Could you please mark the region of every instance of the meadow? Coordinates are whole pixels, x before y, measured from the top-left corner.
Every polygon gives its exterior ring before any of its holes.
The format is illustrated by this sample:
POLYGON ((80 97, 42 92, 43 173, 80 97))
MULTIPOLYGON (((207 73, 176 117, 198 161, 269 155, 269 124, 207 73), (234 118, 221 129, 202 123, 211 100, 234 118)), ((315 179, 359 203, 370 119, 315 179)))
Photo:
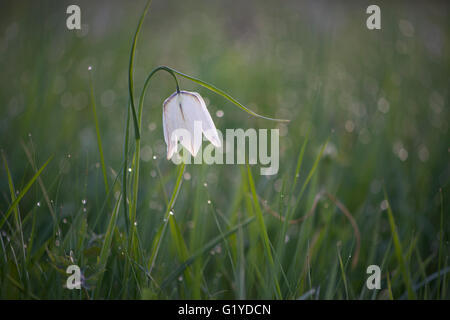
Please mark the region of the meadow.
POLYGON ((144 17, 146 1, 80 1, 82 29, 68 31, 66 24, 68 1, 1 1, 0 7, 0 299, 449 299, 450 257, 448 209, 450 170, 449 94, 450 48, 449 6, 444 2, 381 2, 382 30, 367 30, 367 1, 191 1, 153 1, 144 17), (167 160, 162 123, 162 104, 175 90, 173 75, 182 89, 201 93, 217 128, 280 129, 279 173, 260 176, 260 165, 200 164, 176 165, 167 160), (66 288, 68 266, 79 265, 82 275, 81 290, 66 288), (367 288, 368 266, 377 264, 381 271, 381 289, 367 288), (256 113, 274 118, 289 119, 289 124, 253 117, 224 96, 223 91, 256 113), (175 71, 160 70, 147 82, 149 74, 160 65, 175 71), (137 116, 135 121, 131 106, 133 102, 137 116))

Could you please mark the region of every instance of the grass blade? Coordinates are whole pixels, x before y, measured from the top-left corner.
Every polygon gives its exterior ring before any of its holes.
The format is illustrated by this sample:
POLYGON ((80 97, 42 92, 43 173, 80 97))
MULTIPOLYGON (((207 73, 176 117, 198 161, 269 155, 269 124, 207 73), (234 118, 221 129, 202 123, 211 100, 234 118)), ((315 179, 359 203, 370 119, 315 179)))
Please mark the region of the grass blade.
POLYGON ((101 166, 102 168, 103 177, 105 185, 106 193, 109 193, 109 188, 106 171, 103 149, 98 120, 96 109, 96 105, 95 101, 93 85, 91 70, 92 70, 90 66, 89 68, 89 72, 90 94, 91 103, 94 119, 95 124, 98 147, 100 155, 101 166))
POLYGON ((53 157, 52 155, 35 174, 29 181, 24 188, 17 196, 17 197, 12 203, 6 212, 3 218, 0 223, 0 229, 1 229, 3 225, 7 220, 10 214, 11 214, 18 204, 23 197, 28 191, 33 184, 45 168, 49 163, 53 157))
POLYGON ((135 138, 140 140, 140 129, 138 125, 138 121, 136 111, 134 99, 134 82, 133 80, 134 62, 136 46, 139 34, 145 17, 151 4, 151 0, 149 0, 146 5, 144 9, 140 19, 134 36, 130 55, 128 75, 129 75, 129 82, 128 80, 129 88, 130 104, 132 111, 134 125, 135 131, 135 138))
MULTIPOLYGON (((395 252, 397 260, 399 264, 404 283, 407 289, 408 295, 408 299, 416 299, 415 293, 412 286, 410 277, 405 261, 404 261, 402 245, 401 245, 398 234, 397 229, 393 215, 389 202, 387 209, 390 227, 393 239, 395 252)), ((385 200, 388 202, 386 192, 385 194, 385 200)))
POLYGON ((256 217, 250 217, 240 224, 232 228, 228 231, 222 235, 218 236, 211 240, 201 249, 195 253, 188 259, 185 261, 166 278, 161 285, 161 289, 164 289, 166 287, 174 280, 188 267, 194 262, 196 258, 200 256, 209 251, 226 238, 238 231, 241 228, 243 228, 252 222, 256 217))
POLYGON ((258 222, 263 239, 266 253, 269 260, 270 266, 272 273, 277 297, 281 300, 282 296, 280 287, 275 271, 275 267, 273 258, 271 250, 270 241, 268 236, 261 209, 259 203, 258 197, 256 193, 254 182, 251 172, 250 166, 247 163, 247 170, 250 188, 252 196, 256 214, 258 222))

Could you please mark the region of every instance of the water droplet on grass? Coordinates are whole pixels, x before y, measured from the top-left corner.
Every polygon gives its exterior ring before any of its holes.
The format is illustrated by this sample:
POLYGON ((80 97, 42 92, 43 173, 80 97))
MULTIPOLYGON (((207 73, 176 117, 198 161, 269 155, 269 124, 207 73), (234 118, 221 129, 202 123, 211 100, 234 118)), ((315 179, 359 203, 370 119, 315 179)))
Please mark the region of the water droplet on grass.
POLYGON ((207 203, 210 204, 211 204, 211 200, 208 200, 207 203))
POLYGON ((382 209, 383 211, 387 209, 389 205, 387 200, 383 200, 380 204, 381 211, 382 209))
POLYGON ((41 206, 41 203, 39 202, 38 201, 36 205, 39 207, 41 206))
POLYGON ((86 199, 82 199, 81 201, 84 206, 87 202, 87 200, 86 199))

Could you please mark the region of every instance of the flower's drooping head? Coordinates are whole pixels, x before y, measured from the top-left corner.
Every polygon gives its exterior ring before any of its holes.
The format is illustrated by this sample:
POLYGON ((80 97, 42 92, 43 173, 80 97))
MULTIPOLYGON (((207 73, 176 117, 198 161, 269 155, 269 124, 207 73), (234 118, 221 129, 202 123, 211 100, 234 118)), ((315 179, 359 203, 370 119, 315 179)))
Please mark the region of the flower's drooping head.
POLYGON ((164 138, 167 145, 167 159, 171 159, 177 148, 178 141, 195 157, 201 146, 203 133, 208 140, 216 147, 220 147, 221 143, 215 126, 202 97, 196 92, 180 91, 174 93, 163 102, 163 120, 164 138))

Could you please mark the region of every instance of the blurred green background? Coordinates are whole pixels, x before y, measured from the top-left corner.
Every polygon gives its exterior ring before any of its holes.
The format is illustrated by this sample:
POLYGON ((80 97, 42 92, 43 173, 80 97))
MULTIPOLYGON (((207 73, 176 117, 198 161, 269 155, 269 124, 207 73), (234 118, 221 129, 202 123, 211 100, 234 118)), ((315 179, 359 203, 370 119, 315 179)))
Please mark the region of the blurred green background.
MULTIPOLYGON (((291 119, 288 125, 252 118, 221 97, 180 77, 181 89, 199 92, 205 99, 217 128, 280 128, 280 170, 276 176, 259 176, 259 168, 252 169, 258 196, 266 202, 262 207, 276 265, 281 266, 278 274, 283 298, 336 298, 341 299, 402 298, 407 288, 395 250, 386 207, 384 189, 396 222, 408 274, 414 286, 424 282, 416 291, 417 298, 449 298, 447 276, 428 278, 449 266, 448 184, 450 176, 449 89, 450 61, 449 44, 449 6, 444 2, 380 2, 382 30, 369 31, 366 27, 368 1, 153 1, 139 36, 135 64, 135 89, 137 98, 146 76, 154 67, 164 64, 218 86, 256 112, 272 117, 291 119), (361 250, 356 268, 351 267, 356 238, 351 224, 329 198, 321 198, 313 216, 281 232, 283 223, 269 214, 266 206, 281 214, 299 199, 293 218, 299 218, 310 210, 317 192, 326 191, 335 196, 354 215, 361 234, 361 250), (309 136, 298 184, 304 183, 326 139, 330 139, 302 198, 298 199, 300 186, 291 192, 298 156, 309 131, 309 136), (382 290, 372 291, 365 289, 366 269, 371 263, 382 266, 382 290)), ((0 12, 0 142, 18 193, 34 175, 33 164, 39 168, 51 155, 55 156, 41 176, 51 204, 47 204, 40 184, 35 183, 20 202, 21 227, 17 229, 12 215, 1 229, 0 298, 274 298, 273 271, 267 261, 260 233, 254 222, 197 259, 191 270, 192 284, 181 275, 166 289, 156 289, 181 262, 167 233, 150 281, 139 266, 129 276, 129 287, 123 289, 125 223, 121 212, 103 280, 98 288, 96 261, 115 201, 120 195, 120 183, 113 188, 114 197, 106 201, 90 98, 88 66, 93 66, 93 84, 108 177, 111 185, 122 169, 128 93, 128 64, 133 35, 146 1, 1 1, 0 12), (83 290, 73 292, 64 288, 66 267, 73 260, 80 265, 87 280, 83 290), (81 6, 82 31, 71 31, 66 28, 66 7, 72 3, 81 6), (49 206, 53 208, 57 221, 53 221, 49 206)), ((235 165, 193 166, 188 166, 174 212, 190 256, 211 239, 253 213, 244 167, 235 165)), ((165 197, 170 196, 176 176, 176 166, 165 159, 166 148, 162 130, 162 103, 175 89, 170 75, 161 72, 152 79, 145 103, 142 125, 141 166, 137 218, 137 225, 142 261, 147 261, 153 239, 162 222, 166 206, 165 197)), ((0 170, 0 213, 2 217, 12 203, 6 171, 0 170)))

